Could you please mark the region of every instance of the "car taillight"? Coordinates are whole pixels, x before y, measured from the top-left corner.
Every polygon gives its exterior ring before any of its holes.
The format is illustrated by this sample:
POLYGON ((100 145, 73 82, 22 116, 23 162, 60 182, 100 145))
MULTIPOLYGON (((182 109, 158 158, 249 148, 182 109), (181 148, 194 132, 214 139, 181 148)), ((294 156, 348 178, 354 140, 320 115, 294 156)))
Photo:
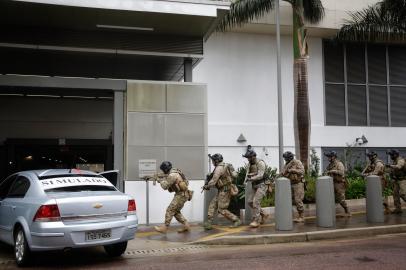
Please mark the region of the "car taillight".
POLYGON ((128 215, 130 215, 135 214, 136 210, 136 204, 134 199, 132 199, 128 201, 128 215))
POLYGON ((61 219, 59 209, 57 205, 55 204, 51 204, 53 205, 42 205, 37 211, 35 216, 33 220, 35 222, 49 222, 60 221, 61 219))

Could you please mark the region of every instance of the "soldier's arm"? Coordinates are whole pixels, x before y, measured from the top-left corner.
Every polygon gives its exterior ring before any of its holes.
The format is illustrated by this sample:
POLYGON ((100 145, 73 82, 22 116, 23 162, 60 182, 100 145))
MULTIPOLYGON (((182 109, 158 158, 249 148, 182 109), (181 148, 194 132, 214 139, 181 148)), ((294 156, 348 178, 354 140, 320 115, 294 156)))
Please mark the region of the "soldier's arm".
POLYGON ((166 190, 174 184, 176 183, 177 179, 176 175, 172 173, 173 174, 170 174, 166 177, 161 180, 160 183, 161 187, 165 190, 166 190))
POLYGON ((288 170, 288 172, 298 174, 304 175, 305 172, 303 164, 299 161, 295 162, 293 166, 288 170))
POLYGON ((344 176, 345 172, 345 169, 343 163, 339 162, 336 169, 336 174, 341 175, 339 176, 344 176))
POLYGON ((222 166, 218 166, 214 169, 213 174, 213 176, 211 180, 209 181, 208 186, 211 187, 215 186, 217 183, 223 172, 223 168, 222 166))
POLYGON ((263 178, 265 171, 265 163, 262 161, 260 161, 257 166, 258 170, 258 173, 255 175, 251 177, 250 178, 251 181, 261 180, 263 178))
POLYGON ((377 163, 374 170, 371 174, 376 175, 380 175, 378 176, 384 175, 385 171, 385 167, 383 163, 379 162, 377 162, 377 163))
POLYGON ((390 167, 394 169, 399 170, 403 168, 405 164, 405 162, 402 158, 401 160, 398 160, 396 164, 391 165, 390 167))

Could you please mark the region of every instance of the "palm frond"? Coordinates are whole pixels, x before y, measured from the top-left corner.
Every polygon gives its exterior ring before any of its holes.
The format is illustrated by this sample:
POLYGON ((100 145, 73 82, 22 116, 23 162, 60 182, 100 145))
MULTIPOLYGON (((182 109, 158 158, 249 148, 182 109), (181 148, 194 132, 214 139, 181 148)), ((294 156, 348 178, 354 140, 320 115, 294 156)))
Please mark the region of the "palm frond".
POLYGON ((350 14, 351 19, 346 21, 340 30, 337 35, 337 39, 347 41, 358 41, 381 42, 400 42, 406 40, 406 0, 385 0, 363 10, 350 14))
POLYGON ((230 10, 224 17, 220 23, 217 28, 218 31, 224 31, 235 26, 240 26, 245 23, 261 17, 268 12, 274 8, 275 0, 237 0, 230 5, 230 10))
POLYGON ((325 13, 323 5, 321 0, 303 0, 303 7, 304 19, 308 22, 313 23, 317 23, 321 21, 324 17, 325 13))

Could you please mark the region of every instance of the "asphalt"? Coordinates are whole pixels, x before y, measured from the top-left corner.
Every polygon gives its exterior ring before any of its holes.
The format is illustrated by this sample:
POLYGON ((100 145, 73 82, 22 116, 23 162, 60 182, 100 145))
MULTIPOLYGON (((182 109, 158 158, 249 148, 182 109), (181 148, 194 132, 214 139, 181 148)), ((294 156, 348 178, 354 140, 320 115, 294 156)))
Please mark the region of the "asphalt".
POLYGON ((190 232, 181 234, 176 232, 179 226, 171 226, 169 231, 165 235, 154 231, 153 226, 140 226, 136 236, 137 243, 141 245, 144 241, 147 245, 155 244, 160 245, 162 244, 176 246, 180 244, 205 245, 246 245, 265 244, 295 242, 302 242, 326 239, 336 239, 377 235, 400 233, 406 233, 406 211, 404 210, 402 215, 385 215, 383 223, 368 223, 365 212, 363 211, 353 212, 352 217, 344 217, 339 214, 336 219, 336 226, 329 228, 317 227, 316 216, 307 216, 303 224, 294 224, 293 230, 289 231, 280 231, 276 230, 274 220, 270 219, 267 223, 255 229, 245 225, 237 228, 230 228, 223 219, 218 220, 221 225, 215 225, 213 230, 205 231, 201 224, 193 224, 190 232))

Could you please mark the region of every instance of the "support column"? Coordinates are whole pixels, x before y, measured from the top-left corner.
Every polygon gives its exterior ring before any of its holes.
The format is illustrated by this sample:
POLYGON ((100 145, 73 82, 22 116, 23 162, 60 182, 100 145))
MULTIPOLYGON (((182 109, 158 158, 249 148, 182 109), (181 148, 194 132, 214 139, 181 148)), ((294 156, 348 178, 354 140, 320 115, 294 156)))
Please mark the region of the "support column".
POLYGON ((193 80, 193 63, 191 58, 185 58, 184 61, 184 81, 187 82, 192 82, 193 80))
POLYGON ((317 225, 320 227, 334 227, 336 223, 335 206, 335 201, 334 186, 332 177, 326 176, 322 176, 317 179, 316 186, 316 209, 317 225))
POLYGON ((366 203, 367 221, 374 223, 380 222, 384 222, 383 203, 382 190, 381 181, 379 177, 375 175, 371 175, 367 177, 366 196, 366 203))
POLYGON ((275 192, 275 220, 276 230, 285 231, 293 229, 292 206, 292 199, 291 184, 289 179, 283 177, 276 179, 275 192))
POLYGON ((120 191, 124 191, 124 181, 123 183, 124 175, 124 92, 120 91, 114 91, 114 109, 113 132, 114 157, 114 169, 119 170, 117 182, 117 187, 120 191))

